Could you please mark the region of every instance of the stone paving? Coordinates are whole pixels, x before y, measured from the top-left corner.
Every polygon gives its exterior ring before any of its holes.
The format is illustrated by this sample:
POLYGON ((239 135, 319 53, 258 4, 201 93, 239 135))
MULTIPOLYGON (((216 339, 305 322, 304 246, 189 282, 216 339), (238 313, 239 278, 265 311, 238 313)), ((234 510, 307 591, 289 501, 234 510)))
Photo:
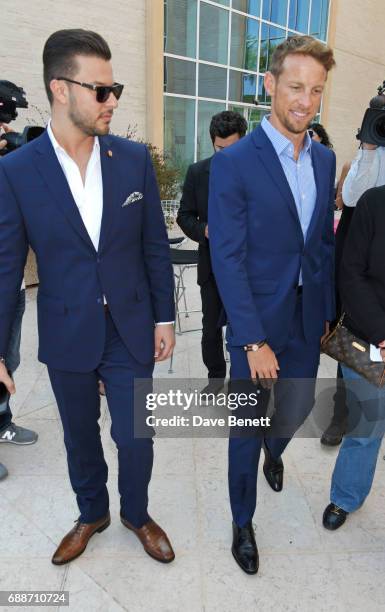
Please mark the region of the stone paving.
MULTIPOLYGON (((44 365, 37 362, 36 289, 28 289, 22 340, 22 362, 16 376, 17 392, 12 404, 16 422, 39 432, 38 444, 23 448, 4 443, 0 449, 0 460, 8 467, 9 475, 0 485, 1 546, 0 569, 0 590, 69 590, 71 611, 79 612, 151 611, 164 612, 234 612, 238 610, 265 612, 302 611, 379 611, 384 609, 385 593, 385 462, 380 455, 373 490, 365 505, 336 533, 325 532, 321 523, 322 512, 328 500, 330 478, 337 451, 322 448, 318 439, 295 439, 285 453, 285 483, 283 492, 278 495, 270 490, 263 477, 259 476, 259 499, 254 521, 260 556, 260 570, 258 576, 247 576, 238 569, 231 555, 231 521, 226 480, 227 464, 227 444, 225 439, 155 439, 155 466, 150 491, 150 513, 167 531, 176 550, 176 561, 169 565, 157 564, 144 553, 136 538, 120 524, 118 510, 116 450, 109 434, 110 418, 103 399, 101 423, 102 439, 108 464, 112 522, 109 529, 93 538, 84 554, 66 567, 54 567, 50 561, 53 551, 78 515, 75 499, 69 484, 61 425, 44 365)), ((177 337, 173 375, 168 374, 168 364, 160 364, 156 370, 157 377, 204 377, 200 354, 200 332, 190 332, 177 337)), ((199 294, 195 282, 195 270, 186 273, 189 305, 199 305, 199 294)), ((336 365, 322 357, 320 376, 334 378, 336 365)), ((199 314, 182 322, 184 328, 200 326, 199 314)), ((48 606, 44 610, 58 610, 48 606)))

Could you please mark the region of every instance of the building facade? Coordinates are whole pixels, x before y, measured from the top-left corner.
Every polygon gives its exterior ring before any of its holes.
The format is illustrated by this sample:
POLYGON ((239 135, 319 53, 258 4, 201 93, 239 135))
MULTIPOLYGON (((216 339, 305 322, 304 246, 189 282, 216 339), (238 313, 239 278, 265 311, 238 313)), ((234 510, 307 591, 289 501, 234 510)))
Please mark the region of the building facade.
POLYGON ((385 15, 385 2, 380 0, 255 0, 111 0, 108 7, 100 0, 91 0, 86 4, 71 0, 59 3, 52 0, 14 0, 1 7, 2 29, 0 51, 1 78, 13 81, 25 88, 31 108, 21 111, 13 126, 18 130, 28 123, 40 124, 49 117, 49 109, 43 85, 41 55, 44 43, 49 34, 60 28, 79 27, 97 30, 111 45, 115 78, 126 86, 112 125, 113 132, 124 135, 128 128, 136 128, 137 135, 164 149, 180 167, 182 176, 187 164, 212 154, 208 127, 212 114, 224 109, 235 109, 243 113, 252 129, 269 109, 269 100, 263 88, 263 77, 274 47, 291 33, 309 33, 329 43, 334 49, 338 67, 330 73, 321 111, 321 119, 329 132, 337 154, 338 168, 353 156, 357 148, 356 133, 369 100, 385 77, 385 50, 380 43, 385 15))
POLYGON ((164 0, 164 147, 179 167, 212 155, 212 146, 209 136, 209 126, 212 115, 225 109, 236 110, 247 119, 251 131, 269 111, 270 101, 262 83, 274 48, 289 36, 296 34, 310 34, 323 41, 327 40, 330 0, 164 0))

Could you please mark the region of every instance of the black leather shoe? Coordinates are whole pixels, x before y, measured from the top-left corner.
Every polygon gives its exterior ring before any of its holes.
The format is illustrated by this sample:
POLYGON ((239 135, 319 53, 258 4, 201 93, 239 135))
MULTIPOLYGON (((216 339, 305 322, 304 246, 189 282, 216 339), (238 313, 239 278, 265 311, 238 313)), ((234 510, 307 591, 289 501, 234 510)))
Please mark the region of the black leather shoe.
POLYGON ((235 560, 242 570, 248 574, 257 574, 259 567, 259 557, 253 529, 251 521, 244 527, 238 527, 233 521, 233 536, 232 553, 235 560))
POLYGON ((283 485, 283 479, 284 467, 283 462, 281 458, 275 459, 271 456, 270 452, 265 444, 263 444, 264 451, 265 455, 265 459, 263 467, 263 471, 265 475, 267 481, 271 488, 276 492, 282 491, 283 485))
POLYGON ((323 434, 320 440, 322 445, 329 446, 338 446, 342 441, 345 432, 345 428, 342 424, 336 423, 331 422, 330 424, 323 434))
POLYGON ((326 529, 331 530, 336 530, 344 524, 349 513, 340 508, 331 502, 326 508, 323 515, 323 525, 326 529))

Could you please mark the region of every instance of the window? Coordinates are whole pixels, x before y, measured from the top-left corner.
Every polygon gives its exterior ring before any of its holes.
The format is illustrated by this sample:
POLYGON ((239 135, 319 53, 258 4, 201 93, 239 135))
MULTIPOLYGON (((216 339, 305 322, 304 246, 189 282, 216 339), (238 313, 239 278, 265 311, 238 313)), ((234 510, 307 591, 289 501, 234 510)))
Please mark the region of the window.
POLYGON ((257 126, 265 114, 270 113, 271 99, 264 87, 264 74, 268 70, 273 51, 286 37, 298 33, 309 34, 326 41, 330 0, 212 0, 164 0, 165 31, 164 36, 165 59, 164 64, 164 116, 165 150, 181 169, 181 176, 189 163, 212 155, 212 147, 209 135, 209 125, 213 115, 227 108, 236 110, 245 117, 251 130, 257 126), (254 105, 257 97, 259 105, 254 105))
POLYGON ((309 16, 310 0, 290 0, 289 17, 289 22, 288 26, 290 29, 298 31, 304 33, 308 33, 308 24, 309 16))
POLYGON ((275 47, 285 40, 285 30, 272 26, 266 24, 262 24, 261 35, 260 63, 260 72, 264 73, 268 69, 272 53, 274 52, 275 47))
POLYGON ((260 15, 260 0, 233 0, 232 4, 232 8, 254 16, 259 17, 260 15))
POLYGON ((287 0, 263 0, 263 11, 262 15, 263 19, 273 22, 286 27, 287 19, 287 0))
POLYGON ((265 89, 264 82, 264 77, 260 76, 258 82, 258 96, 257 96, 259 104, 268 105, 272 104, 271 103, 271 98, 265 89))
POLYGON ((195 62, 186 61, 168 57, 165 57, 164 76, 164 91, 170 93, 195 96, 196 71, 195 62))
POLYGON ((203 97, 226 100, 227 77, 227 73, 226 69, 203 64, 199 64, 199 97, 203 97))
POLYGON ((204 159, 210 156, 214 153, 210 135, 209 132, 209 128, 213 115, 214 115, 226 109, 225 104, 216 103, 205 101, 199 101, 198 106, 198 124, 197 147, 197 160, 204 159))
POLYGON ((187 169, 188 165, 194 161, 195 110, 195 100, 165 96, 164 103, 164 146, 165 150, 180 170, 182 179, 187 169))
POLYGON ((233 12, 232 18, 231 41, 231 45, 230 64, 235 67, 256 71, 258 70, 258 55, 259 33, 259 21, 245 17, 233 12))
POLYGON ((194 58, 196 55, 196 32, 197 10, 197 0, 165 0, 164 22, 165 34, 164 38, 165 42, 165 51, 177 55, 194 58))
POLYGON ((257 79, 255 75, 234 71, 230 71, 229 90, 229 99, 233 101, 253 104, 256 97, 257 79))
POLYGON ((264 116, 268 115, 271 111, 264 109, 257 109, 253 108, 255 109, 247 109, 248 111, 248 115, 246 118, 248 122, 249 128, 250 131, 254 130, 262 121, 264 116))
POLYGON ((200 42, 200 49, 199 53, 200 59, 211 62, 223 64, 227 64, 228 46, 228 29, 229 11, 205 3, 201 3, 200 18, 200 34, 199 38, 200 42))
POLYGON ((326 40, 328 17, 329 4, 328 0, 312 0, 311 16, 310 25, 310 34, 322 40, 326 40))

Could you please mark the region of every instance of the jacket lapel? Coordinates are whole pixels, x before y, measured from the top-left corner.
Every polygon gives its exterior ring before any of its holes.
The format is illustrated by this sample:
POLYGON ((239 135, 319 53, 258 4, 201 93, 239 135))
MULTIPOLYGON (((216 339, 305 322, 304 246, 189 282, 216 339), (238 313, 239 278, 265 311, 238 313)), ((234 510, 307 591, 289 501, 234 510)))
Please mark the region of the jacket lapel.
POLYGON ((285 174, 279 159, 273 146, 262 127, 258 126, 252 134, 253 139, 257 149, 258 155, 266 170, 270 174, 272 181, 277 187, 288 206, 290 212, 296 223, 299 237, 303 243, 303 236, 299 217, 295 201, 285 174))
POLYGON ((311 150, 311 154, 315 181, 316 185, 316 201, 315 206, 308 230, 307 235, 306 242, 308 241, 310 236, 316 225, 322 208, 322 203, 324 200, 324 182, 321 181, 321 176, 323 176, 322 167, 322 160, 317 147, 312 144, 311 150))
POLYGON ((39 139, 35 148, 36 154, 36 165, 46 184, 53 198, 53 200, 59 207, 73 228, 84 242, 94 251, 96 251, 82 220, 78 207, 75 202, 66 178, 53 148, 47 132, 45 132, 39 139))
POLYGON ((107 137, 99 137, 103 188, 103 209, 99 247, 98 251, 101 252, 107 242, 112 223, 115 207, 114 208, 117 179, 116 174, 116 164, 117 162, 116 153, 112 146, 111 138, 107 137))

